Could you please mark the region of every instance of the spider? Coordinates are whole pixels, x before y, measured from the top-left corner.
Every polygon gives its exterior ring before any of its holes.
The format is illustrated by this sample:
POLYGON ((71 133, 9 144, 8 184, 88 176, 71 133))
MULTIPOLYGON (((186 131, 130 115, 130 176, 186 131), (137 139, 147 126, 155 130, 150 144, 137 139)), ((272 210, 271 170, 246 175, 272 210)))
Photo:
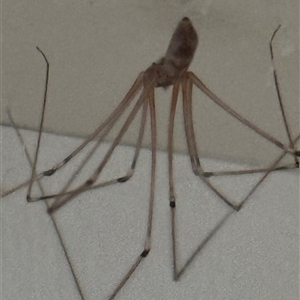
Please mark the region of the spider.
MULTIPOLYGON (((189 156, 193 173, 198 177, 223 201, 235 211, 239 211, 258 186, 272 171, 287 169, 298 168, 300 151, 295 149, 295 145, 299 138, 292 139, 284 111, 275 70, 274 75, 275 84, 283 118, 289 140, 289 145, 284 144, 243 117, 224 102, 207 87, 194 73, 188 70, 198 44, 198 37, 190 19, 185 16, 179 23, 173 34, 168 48, 164 57, 157 62, 152 64, 146 71, 140 73, 132 86, 124 98, 117 107, 110 115, 91 135, 68 156, 49 170, 36 174, 36 167, 38 159, 46 106, 49 74, 49 63, 44 53, 37 47, 38 51, 42 54, 47 66, 43 108, 37 145, 30 180, 8 191, 2 191, 2 198, 28 184, 27 201, 32 202, 51 198, 55 199, 47 211, 52 214, 68 202, 85 191, 117 183, 123 183, 127 181, 133 176, 141 147, 148 111, 150 111, 151 129, 151 148, 152 154, 151 169, 150 195, 146 237, 143 250, 111 295, 109 299, 114 299, 118 293, 148 254, 151 249, 153 214, 155 195, 157 133, 154 89, 158 87, 167 88, 172 86, 172 94, 168 133, 168 149, 169 203, 171 211, 173 263, 173 273, 174 280, 178 280, 185 269, 179 270, 177 266, 176 225, 175 219, 176 201, 173 174, 173 134, 176 109, 180 90, 182 94, 184 125, 189 156), (282 155, 276 159, 272 165, 266 168, 245 170, 206 172, 201 165, 194 131, 192 105, 192 93, 193 87, 198 88, 214 102, 229 114, 260 135, 283 150, 282 155), (142 110, 141 123, 131 167, 126 175, 106 182, 97 183, 97 180, 125 133, 140 110, 142 110), (34 182, 44 177, 51 176, 65 165, 74 157, 88 144, 94 139, 98 140, 74 175, 60 192, 56 194, 33 197, 31 193, 34 182), (233 203, 211 183, 210 177, 224 175, 238 175, 255 173, 266 172, 250 192, 238 205, 233 203), (71 183, 81 169, 94 153, 101 142, 120 118, 126 108, 137 98, 138 98, 127 118, 103 159, 90 178, 76 188, 68 190, 71 183), (278 167, 278 164, 285 154, 293 155, 295 163, 278 167)), ((273 59, 272 41, 279 28, 279 26, 274 33, 270 42, 271 59, 273 59)))

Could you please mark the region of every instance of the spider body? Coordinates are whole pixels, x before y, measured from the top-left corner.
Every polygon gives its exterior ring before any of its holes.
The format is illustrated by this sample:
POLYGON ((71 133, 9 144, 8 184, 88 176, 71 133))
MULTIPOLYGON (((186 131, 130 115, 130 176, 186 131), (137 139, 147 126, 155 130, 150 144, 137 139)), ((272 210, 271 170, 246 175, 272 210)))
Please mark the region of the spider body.
POLYGON ((190 64, 194 56, 198 43, 198 36, 189 18, 185 17, 181 21, 174 32, 170 41, 169 46, 164 57, 160 59, 157 63, 153 63, 144 73, 145 82, 150 82, 154 80, 156 81, 156 87, 162 87, 166 88, 171 85, 178 81, 181 77, 187 71, 190 64))

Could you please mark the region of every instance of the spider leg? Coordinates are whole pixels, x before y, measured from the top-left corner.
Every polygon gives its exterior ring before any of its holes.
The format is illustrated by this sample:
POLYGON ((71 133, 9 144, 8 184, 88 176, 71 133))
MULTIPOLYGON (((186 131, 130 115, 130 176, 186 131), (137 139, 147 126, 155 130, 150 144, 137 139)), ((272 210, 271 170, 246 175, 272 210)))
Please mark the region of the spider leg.
POLYGON ((38 158, 39 151, 41 138, 43 131, 43 127, 45 111, 47 99, 48 82, 49 76, 49 71, 50 67, 47 59, 43 52, 38 48, 42 55, 46 63, 46 77, 44 93, 44 98, 43 109, 40 124, 39 130, 39 134, 35 157, 36 162, 34 164, 33 170, 30 179, 22 183, 17 186, 6 191, 1 191, 0 197, 2 198, 24 187, 29 185, 27 199, 31 202, 31 191, 33 183, 37 180, 47 176, 52 176, 55 172, 61 168, 81 151, 87 144, 98 136, 107 126, 116 122, 123 113, 128 105, 132 102, 135 96, 141 88, 143 84, 143 76, 144 72, 141 72, 128 92, 124 98, 106 120, 91 134, 87 137, 85 141, 81 144, 70 154, 65 158, 50 169, 42 172, 36 175, 34 175, 38 158))
MULTIPOLYGON (((142 116, 141 120, 141 124, 137 141, 134 154, 130 168, 126 175, 121 177, 116 178, 106 181, 100 183, 89 187, 86 191, 91 190, 97 189, 114 184, 126 182, 133 176, 138 158, 140 151, 145 129, 146 119, 148 105, 146 101, 143 106, 142 116)), ((69 195, 75 190, 67 190, 73 181, 97 149, 106 134, 101 136, 101 139, 99 139, 90 152, 82 162, 70 178, 68 182, 60 192, 56 194, 46 195, 39 197, 33 198, 32 196, 32 201, 44 200, 47 199, 69 195)), ((105 133, 111 129, 113 125, 108 126, 105 133)))
MULTIPOLYGON (((277 165, 282 159, 286 154, 285 150, 272 164, 266 172, 260 179, 243 200, 238 206, 238 210, 240 210, 245 203, 249 198, 256 190, 258 187, 272 171, 276 170, 276 167, 277 165)), ((300 139, 300 135, 298 135, 296 139, 293 141, 292 142, 291 146, 295 145, 298 141, 300 139)))
MULTIPOLYGON (((285 111, 284 106, 282 99, 279 82, 278 80, 277 71, 275 65, 274 55, 273 46, 273 41, 275 36, 279 29, 280 29, 281 25, 279 25, 277 29, 274 32, 269 43, 270 54, 273 71, 273 75, 278 101, 279 101, 280 109, 284 123, 286 132, 289 140, 290 146, 295 152, 295 144, 293 140, 291 135, 291 131, 288 123, 285 111)), ((299 160, 296 155, 294 158, 296 167, 299 167, 299 160)))
MULTIPOLYGON (((50 217, 53 224, 54 230, 56 231, 58 238, 59 242, 61 246, 69 267, 75 283, 76 287, 81 299, 84 300, 84 297, 81 285, 76 274, 76 272, 72 265, 70 256, 69 255, 62 235, 57 224, 55 216, 51 215, 50 217)), ((28 162, 31 167, 33 167, 33 161, 30 155, 26 146, 26 144, 20 132, 18 127, 15 123, 13 118, 9 110, 7 111, 9 118, 10 122, 16 133, 19 140, 21 144, 24 148, 26 157, 28 162)), ((37 180, 37 183, 42 194, 46 194, 45 193, 44 189, 40 180, 37 180)), ((45 202, 44 202, 46 206, 48 210, 50 206, 46 200, 45 202)))
POLYGON ((209 180, 209 179, 204 176, 204 172, 201 166, 195 136, 193 123, 192 106, 192 93, 193 81, 189 77, 188 73, 187 76, 183 77, 182 82, 183 109, 184 117, 184 123, 186 135, 186 139, 193 172, 197 176, 216 194, 228 205, 232 208, 236 210, 236 208, 209 180))
POLYGON ((173 167, 173 138, 174 124, 176 108, 178 100, 179 89, 180 87, 180 82, 174 84, 173 88, 171 105, 170 112, 169 120, 168 139, 168 165, 169 187, 169 203, 171 211, 171 217, 172 239, 173 265, 173 277, 175 281, 178 272, 177 269, 177 260, 176 225, 175 219, 176 209, 176 200, 174 188, 173 167))
POLYGON ((78 187, 73 190, 70 194, 65 197, 57 197, 49 210, 49 213, 53 213, 55 211, 60 207, 78 195, 87 190, 94 185, 97 179, 105 166, 109 160, 114 150, 120 142, 123 136, 129 127, 142 105, 147 99, 149 91, 154 88, 155 84, 153 81, 149 86, 144 88, 139 98, 131 112, 125 122, 118 135, 117 135, 102 161, 92 176, 84 183, 78 187))
POLYGON ((154 205, 155 196, 156 166, 156 155, 157 139, 156 118, 155 105, 154 90, 154 86, 152 85, 148 92, 150 110, 151 124, 151 148, 152 152, 151 167, 151 172, 150 195, 147 228, 146 237, 144 245, 144 248, 142 252, 138 257, 117 287, 109 298, 111 300, 115 298, 118 293, 126 283, 137 268, 140 264, 144 258, 146 258, 149 253, 151 249, 152 230, 152 226, 154 205))
POLYGON ((187 72, 188 77, 193 83, 195 85, 206 95, 214 102, 235 118, 237 119, 245 125, 253 130, 259 134, 263 137, 268 140, 274 144, 278 147, 284 150, 288 153, 294 156, 300 156, 300 151, 296 151, 290 147, 285 145, 266 132, 261 129, 243 117, 234 110, 216 95, 208 88, 205 85, 195 74, 191 72, 187 72))

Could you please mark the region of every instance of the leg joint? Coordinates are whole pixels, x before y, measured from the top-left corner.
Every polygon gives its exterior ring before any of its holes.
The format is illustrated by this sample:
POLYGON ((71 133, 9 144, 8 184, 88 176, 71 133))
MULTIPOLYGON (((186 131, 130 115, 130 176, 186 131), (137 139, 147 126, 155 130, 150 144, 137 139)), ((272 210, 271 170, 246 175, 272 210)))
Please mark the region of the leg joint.
POLYGON ((92 179, 90 179, 86 181, 86 185, 89 186, 90 186, 94 184, 94 180, 92 179))
POLYGON ((49 176, 53 175, 56 171, 56 169, 51 169, 46 171, 42 174, 45 176, 49 176))
POLYGON ((141 254, 140 256, 144 258, 149 254, 150 250, 151 249, 145 249, 141 254))
POLYGON ((127 181, 129 179, 128 176, 123 176, 125 177, 121 177, 116 180, 120 183, 123 183, 127 181))

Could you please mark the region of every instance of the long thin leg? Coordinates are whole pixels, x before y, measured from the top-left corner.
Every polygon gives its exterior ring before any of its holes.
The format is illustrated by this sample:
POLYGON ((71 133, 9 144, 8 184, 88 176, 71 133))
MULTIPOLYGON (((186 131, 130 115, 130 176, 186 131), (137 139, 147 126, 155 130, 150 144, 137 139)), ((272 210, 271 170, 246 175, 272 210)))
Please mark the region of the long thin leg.
MULTIPOLYGON (((188 147, 190 155, 192 165, 194 165, 193 170, 197 172, 194 173, 200 177, 202 172, 200 163, 197 152, 197 146, 194 141, 195 141, 193 132, 192 113, 192 109, 191 105, 192 97, 191 99, 192 88, 191 83, 184 79, 182 83, 183 97, 184 113, 184 117, 186 132, 188 147), (201 170, 197 171, 198 167, 201 170)), ((231 211, 223 218, 219 224, 215 227, 207 238, 199 245, 197 249, 190 257, 182 268, 181 270, 177 271, 177 267, 176 269, 175 280, 179 280, 195 258, 203 249, 210 240, 217 232, 223 225, 228 219, 233 212, 231 211)), ((274 170, 279 162, 286 153, 286 151, 269 167, 268 171, 252 190, 242 203, 238 206, 234 207, 238 211, 245 202, 254 191, 268 175, 270 172, 274 170)), ((294 143, 296 143, 296 139, 294 143)), ((176 267, 176 261, 175 264, 176 267)))
MULTIPOLYGON (((279 101, 280 109, 284 123, 286 132, 289 140, 290 146, 295 151, 295 145, 293 140, 292 140, 290 128, 288 124, 286 115, 279 86, 279 83, 277 73, 275 66, 273 46, 273 41, 275 36, 279 29, 280 29, 281 25, 280 24, 274 32, 270 40, 269 45, 271 60, 273 69, 273 73, 274 83, 275 84, 278 101, 279 101)), ((247 170, 220 171, 204 172, 204 176, 209 177, 213 176, 234 175, 240 175, 267 172, 269 175, 270 169, 269 167, 267 168, 262 168, 247 170)), ((294 155, 295 164, 291 164, 283 166, 277 166, 271 171, 283 170, 288 169, 299 168, 299 162, 298 158, 294 155)))
POLYGON ((225 223, 234 212, 235 214, 235 211, 231 210, 233 211, 228 212, 221 221, 217 224, 206 238, 201 242, 197 248, 188 259, 184 265, 181 269, 177 274, 176 276, 176 280, 179 280, 187 269, 191 264, 197 255, 199 255, 199 254, 209 242, 211 239, 225 223))
MULTIPOLYGON (((243 200, 238 206, 238 210, 240 210, 242 207, 250 197, 256 190, 258 187, 265 179, 276 167, 277 165, 287 153, 284 151, 272 164, 267 171, 260 179, 243 200)), ((296 145, 296 144, 300 138, 300 135, 298 135, 291 145, 296 145)))
POLYGON ((113 152, 116 147, 120 142, 123 136, 132 122, 141 106, 147 98, 149 91, 154 88, 155 84, 153 81, 149 86, 144 88, 138 100, 125 122, 119 133, 113 142, 102 161, 94 173, 85 183, 81 185, 77 188, 69 195, 65 197, 58 197, 51 207, 48 213, 52 213, 66 203, 81 193, 87 190, 91 186, 95 183, 98 177, 109 160, 113 152))
POLYGON ((157 136, 156 129, 156 118, 155 107, 154 90, 153 86, 149 92, 149 101, 151 121, 151 145, 152 149, 151 172, 150 197, 148 217, 148 222, 147 229, 146 238, 144 246, 144 250, 142 252, 138 257, 130 269, 124 277, 113 293, 108 299, 110 300, 114 299, 117 294, 126 283, 131 276, 140 264, 143 259, 147 257, 151 249, 152 224, 153 218, 154 205, 155 195, 155 188, 156 166, 156 143, 157 145, 156 136, 157 136))
POLYGON ((39 129, 40 127, 38 138, 33 164, 31 176, 27 193, 27 200, 30 196, 34 179, 36 170, 36 165, 37 163, 40 146, 41 139, 42 135, 42 130, 44 122, 45 113, 47 98, 48 85, 49 77, 49 63, 44 53, 37 47, 37 49, 42 55, 46 63, 46 75, 44 91, 43 104, 42 112, 41 117, 40 124, 39 129))
POLYGON ((141 125, 137 142, 135 152, 130 169, 126 175, 117 179, 117 182, 121 183, 126 182, 133 176, 140 151, 143 138, 145 130, 146 121, 147 115, 148 104, 146 101, 143 106, 143 111, 142 116, 141 125))
MULTIPOLYGON (((125 176, 120 177, 103 182, 89 188, 88 190, 96 189, 111 185, 118 183, 126 182, 133 176, 137 160, 140 152, 142 141, 144 135, 148 104, 146 101, 143 106, 142 116, 141 120, 141 124, 137 141, 133 158, 130 169, 125 176)), ((73 192, 72 190, 68 191, 67 190, 70 185, 76 177, 80 172, 84 166, 92 156, 107 133, 112 127, 115 123, 111 123, 106 129, 104 133, 94 146, 90 152, 80 165, 76 170, 68 181, 68 182, 60 192, 56 194, 46 195, 39 197, 31 197, 31 201, 35 201, 48 199, 62 196, 69 195, 73 192)))
MULTIPOLYGON (((274 165, 272 170, 270 170, 270 167, 260 168, 256 169, 242 170, 222 171, 205 171, 203 175, 203 176, 207 177, 222 176, 227 175, 225 176, 232 175, 243 175, 259 173, 267 172, 269 173, 275 171, 288 170, 292 169, 299 168, 299 165, 296 163, 294 163, 282 166, 277 166, 278 164, 287 153, 285 152, 287 151, 283 151, 283 152, 276 161, 277 161, 276 165, 274 165)), ((295 141, 298 139, 295 139, 291 145, 291 147, 297 143, 295 141)), ((296 156, 295 159, 297 159, 296 156)))
MULTIPOLYGON (((26 181, 23 183, 13 188, 8 191, 1 191, 1 197, 4 197, 8 195, 25 186, 29 185, 29 192, 27 196, 30 202, 30 194, 32 187, 33 182, 43 177, 52 175, 61 168, 69 161, 78 153, 92 140, 108 125, 112 122, 116 122, 141 88, 142 87, 143 79, 144 72, 141 72, 134 83, 124 98, 110 115, 93 133, 88 136, 84 142, 80 145, 70 154, 64 159, 58 163, 50 169, 42 172, 35 176, 31 176, 30 180, 26 181)), ((49 74, 49 63, 46 57, 42 51, 38 48, 37 48, 43 56, 47 66, 44 96, 43 110, 42 112, 39 130, 39 136, 36 149, 34 168, 34 171, 37 163, 41 137, 42 136, 45 111, 46 104, 47 100, 47 94, 49 74)))
POLYGON ((26 199, 30 202, 32 202, 40 200, 48 199, 52 198, 56 196, 61 196, 67 193, 67 190, 72 183, 76 177, 81 171, 82 169, 92 157, 95 152, 98 148, 102 142, 103 140, 115 124, 115 122, 112 122, 108 124, 108 125, 104 130, 100 137, 98 138, 96 143, 90 151, 86 156, 84 160, 82 161, 80 165, 73 174, 70 178, 67 183, 59 193, 54 196, 55 195, 47 195, 40 197, 35 197, 31 195, 26 199))
MULTIPOLYGON (((131 103, 135 96, 141 88, 143 79, 144 72, 141 72, 132 86, 124 98, 106 120, 79 146, 69 155, 61 162, 59 163, 51 169, 48 171, 52 173, 52 174, 59 169, 69 161, 78 153, 92 140, 107 126, 110 122, 117 121, 119 118, 123 113, 128 105, 131 103)), ((49 176, 48 174, 45 176, 49 176)), ((46 173, 47 171, 43 172, 46 173)))
MULTIPOLYGON (((277 73, 275 66, 274 56, 273 45, 273 41, 275 36, 279 29, 280 29, 281 25, 279 25, 277 29, 274 32, 272 36, 269 44, 271 60, 273 69, 273 75, 277 94, 281 112, 285 127, 288 138, 290 143, 290 147, 295 150, 295 145, 292 139, 291 135, 291 131, 289 126, 287 120, 283 103, 281 93, 280 91, 278 78, 277 73)), ((299 168, 299 161, 297 157, 295 156, 295 163, 299 168)))
POLYGON ((174 124, 176 109, 178 98, 180 83, 176 83, 173 88, 172 96, 172 100, 171 104, 169 121, 168 140, 168 164, 169 186, 169 203, 171 210, 171 217, 172 239, 173 265, 173 276, 174 280, 176 279, 177 269, 177 261, 176 226, 175 217, 176 207, 176 200, 174 188, 173 167, 173 138, 174 124))
POLYGON ((191 72, 187 72, 187 75, 198 88, 205 94, 214 102, 218 105, 235 118, 237 119, 245 125, 253 130, 259 134, 263 137, 268 140, 274 144, 278 147, 284 150, 288 153, 294 156, 300 156, 300 151, 296 151, 285 145, 264 131, 253 124, 245 118, 240 115, 217 96, 208 88, 205 85, 195 74, 191 72))
POLYGON ((217 188, 212 185, 208 178, 204 177, 203 174, 204 172, 201 166, 196 143, 193 124, 192 105, 191 106, 192 98, 192 89, 193 83, 188 76, 183 78, 182 83, 183 106, 184 120, 186 134, 186 138, 190 157, 192 168, 195 175, 200 177, 204 183, 228 205, 236 210, 236 207, 220 192, 219 192, 217 188))
MULTIPOLYGON (((241 204, 237 205, 234 205, 222 194, 210 183, 206 177, 206 172, 203 172, 201 167, 194 133, 193 124, 192 108, 191 104, 192 98, 192 82, 189 78, 187 81, 184 79, 182 83, 183 91, 183 96, 184 114, 186 133, 188 146, 190 154, 192 166, 194 173, 198 176, 226 203, 231 207, 238 211, 244 203, 257 188, 267 176, 270 172, 274 170, 279 162, 288 151, 284 149, 284 153, 271 167, 263 169, 266 173, 263 177, 251 191, 241 204)), ((244 172, 249 173, 256 173, 258 170, 252 170, 251 172, 245 171, 228 171, 227 174, 233 175, 233 173, 240 173, 244 172)), ((222 175, 227 175, 224 171, 222 175)))
MULTIPOLYGON (((78 147, 66 158, 60 163, 51 169, 42 173, 44 177, 45 176, 50 176, 52 175, 69 161, 78 153, 92 140, 103 130, 105 130, 104 136, 105 135, 110 131, 105 129, 107 128, 106 127, 112 128, 112 126, 116 123, 119 118, 124 112, 126 108, 126 105, 130 105, 128 104, 133 100, 136 93, 140 88, 142 83, 140 78, 138 78, 142 76, 140 74, 139 76, 134 84, 130 90, 122 101, 113 112, 100 126, 95 132, 91 135, 78 147)), ((30 193, 28 193, 27 197, 30 201, 30 193)), ((41 132, 42 128, 40 128, 41 132)))
MULTIPOLYGON (((57 234, 58 238, 64 254, 68 264, 75 283, 76 287, 81 299, 84 300, 84 297, 83 292, 75 271, 72 264, 71 258, 70 258, 65 244, 61 233, 58 227, 56 220, 54 216, 50 216, 52 222, 55 230, 57 234)), ((27 160, 32 169, 33 167, 33 161, 27 149, 26 144, 19 130, 19 129, 15 123, 13 118, 9 110, 7 112, 10 122, 16 133, 22 146, 23 146, 27 160)), ((44 189, 39 179, 37 182, 40 190, 43 195, 44 193, 44 189)), ((50 207, 48 202, 46 201, 45 200, 45 204, 48 210, 49 206, 50 207)))
MULTIPOLYGON (((175 84, 173 88, 172 100, 171 105, 169 122, 168 143, 168 150, 169 172, 169 193, 171 213, 172 238, 173 266, 173 279, 176 281, 180 279, 180 278, 189 266, 194 259, 201 251, 209 241, 216 233, 222 226, 228 218, 234 211, 229 212, 215 227, 211 232, 207 238, 198 246, 196 250, 191 256, 179 271, 177 266, 178 256, 177 250, 176 231, 175 213, 176 205, 176 201, 174 189, 173 172, 173 134, 175 115, 177 102, 178 98, 179 88, 180 84, 175 84)), ((188 145, 189 149, 192 147, 188 145)))
MULTIPOLYGON (((228 176, 229 175, 245 175, 250 174, 261 173, 269 171, 269 168, 267 167, 263 168, 253 169, 246 170, 242 170, 222 171, 205 171, 203 174, 204 177, 225 176, 224 175, 228 176)), ((276 171, 292 169, 298 168, 294 163, 292 164, 285 165, 283 166, 276 167, 271 171, 276 171)))

